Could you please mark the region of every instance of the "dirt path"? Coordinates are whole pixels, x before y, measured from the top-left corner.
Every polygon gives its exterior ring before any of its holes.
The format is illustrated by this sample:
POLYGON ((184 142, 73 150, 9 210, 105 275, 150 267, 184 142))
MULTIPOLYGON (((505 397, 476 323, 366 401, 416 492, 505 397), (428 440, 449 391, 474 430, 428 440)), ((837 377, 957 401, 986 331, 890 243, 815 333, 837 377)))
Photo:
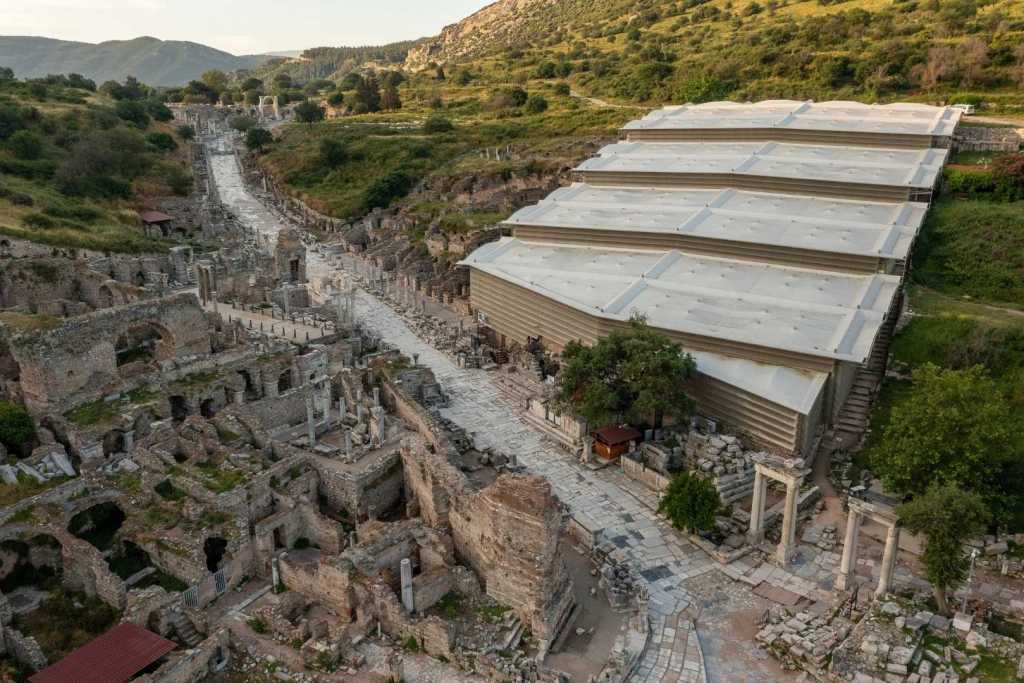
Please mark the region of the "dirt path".
POLYGON ((598 98, 590 97, 576 91, 571 90, 570 93, 571 96, 581 100, 599 108, 629 108, 625 105, 614 104, 598 98))

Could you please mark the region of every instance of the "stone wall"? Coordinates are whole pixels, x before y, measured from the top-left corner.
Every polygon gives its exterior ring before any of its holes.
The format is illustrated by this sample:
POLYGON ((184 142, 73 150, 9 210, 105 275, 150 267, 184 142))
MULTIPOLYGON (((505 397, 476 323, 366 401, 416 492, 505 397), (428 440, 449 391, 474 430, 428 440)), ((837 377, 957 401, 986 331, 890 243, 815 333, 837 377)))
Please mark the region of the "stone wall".
POLYGON ((573 602, 572 583, 558 549, 567 520, 547 481, 540 477, 503 473, 490 485, 478 491, 450 459, 451 445, 428 413, 400 388, 388 383, 384 394, 394 403, 395 411, 422 432, 422 436, 409 438, 403 445, 402 452, 407 494, 418 505, 421 516, 431 526, 450 529, 457 554, 474 569, 489 596, 512 608, 542 642, 552 639, 573 602))
POLYGON ((206 315, 193 294, 178 294, 172 296, 106 309, 68 319, 54 329, 10 335, 9 348, 20 368, 20 378, 26 406, 35 413, 59 412, 66 408, 104 395, 120 384, 115 348, 119 336, 132 327, 149 326, 160 333, 159 353, 166 358, 208 354, 212 350, 206 315))
POLYGON ((311 456, 309 462, 317 470, 320 479, 319 492, 332 509, 345 511, 354 520, 363 519, 368 516, 371 506, 379 513, 392 509, 402 498, 404 483, 401 458, 397 448, 392 452, 384 455, 363 469, 338 467, 336 462, 317 456, 311 456))

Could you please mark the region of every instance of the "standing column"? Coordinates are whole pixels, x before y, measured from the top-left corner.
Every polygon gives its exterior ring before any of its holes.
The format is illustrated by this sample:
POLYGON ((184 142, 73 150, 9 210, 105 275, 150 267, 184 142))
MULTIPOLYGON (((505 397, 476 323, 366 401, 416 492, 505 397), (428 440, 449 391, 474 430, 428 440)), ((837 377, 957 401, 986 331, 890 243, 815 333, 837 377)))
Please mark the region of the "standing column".
POLYGON ((899 544, 900 530, 899 526, 893 525, 888 528, 880 571, 879 582, 875 592, 876 597, 880 597, 886 595, 891 590, 899 544))
POLYGON ((766 477, 762 474, 760 470, 755 470, 755 477, 751 510, 750 515, 750 527, 748 535, 748 539, 751 544, 756 545, 763 541, 764 535, 763 522, 767 483, 766 477))
POLYGON ((315 422, 314 405, 312 392, 306 396, 308 444, 312 448, 316 444, 315 422))
POLYGON ((789 480, 787 484, 783 523, 779 545, 777 549, 777 560, 782 565, 787 565, 795 549, 795 538, 797 511, 797 497, 799 490, 799 480, 789 480))
POLYGON ((401 583, 401 592, 403 605, 407 613, 411 614, 414 610, 414 600, 412 580, 412 570, 410 558, 403 558, 400 563, 401 583))
POLYGON ((857 546, 859 535, 859 529, 862 521, 861 514, 851 509, 848 514, 843 551, 840 567, 835 586, 837 590, 844 591, 851 588, 857 560, 857 546))

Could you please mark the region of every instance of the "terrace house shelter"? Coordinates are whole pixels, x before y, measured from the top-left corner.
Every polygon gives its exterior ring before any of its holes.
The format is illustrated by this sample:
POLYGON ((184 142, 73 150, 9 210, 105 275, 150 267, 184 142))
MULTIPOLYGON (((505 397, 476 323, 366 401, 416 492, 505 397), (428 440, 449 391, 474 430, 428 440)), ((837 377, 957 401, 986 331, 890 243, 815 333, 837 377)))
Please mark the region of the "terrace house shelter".
POLYGON ((861 368, 886 340, 884 332, 899 313, 905 266, 947 157, 959 111, 922 105, 876 105, 774 101, 755 104, 719 103, 662 109, 624 127, 621 142, 608 146, 576 168, 579 181, 516 213, 507 221, 513 235, 480 247, 462 262, 470 271, 470 299, 480 318, 507 339, 521 342, 539 337, 550 350, 559 351, 572 339, 593 343, 639 314, 697 358, 698 376, 690 389, 701 412, 779 453, 808 453, 816 435, 836 418, 861 368))

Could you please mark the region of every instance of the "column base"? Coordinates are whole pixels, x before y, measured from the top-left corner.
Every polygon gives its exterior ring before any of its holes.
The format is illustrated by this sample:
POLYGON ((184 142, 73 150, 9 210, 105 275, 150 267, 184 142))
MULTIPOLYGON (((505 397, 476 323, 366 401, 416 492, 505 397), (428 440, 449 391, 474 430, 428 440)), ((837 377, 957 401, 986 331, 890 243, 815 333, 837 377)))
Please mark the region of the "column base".
POLYGON ((840 591, 846 591, 850 589, 853 583, 851 574, 840 573, 837 576, 835 583, 835 590, 840 591))
POLYGON ((796 550, 795 546, 781 543, 777 547, 775 555, 777 561, 780 566, 787 566, 793 558, 796 550))
POLYGON ((763 542, 765 538, 765 534, 764 530, 754 532, 747 532, 747 541, 750 545, 757 546, 763 542))

